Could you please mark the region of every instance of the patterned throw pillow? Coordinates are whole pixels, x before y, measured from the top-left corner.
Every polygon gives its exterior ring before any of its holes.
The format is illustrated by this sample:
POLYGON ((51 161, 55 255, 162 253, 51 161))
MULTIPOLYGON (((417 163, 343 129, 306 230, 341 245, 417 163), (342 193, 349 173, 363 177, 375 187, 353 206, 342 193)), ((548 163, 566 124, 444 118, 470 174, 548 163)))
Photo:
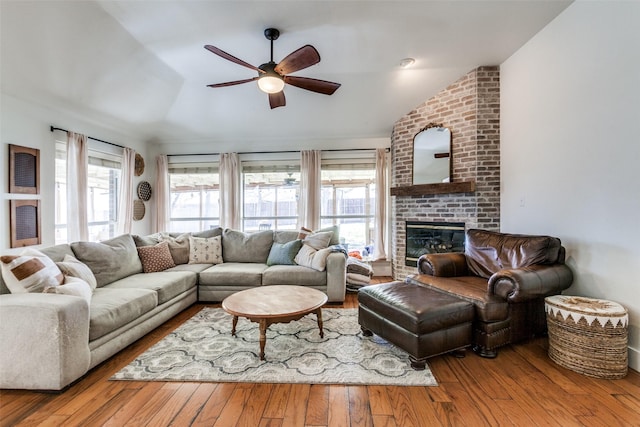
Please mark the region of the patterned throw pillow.
POLYGON ((142 263, 144 273, 147 273, 163 271, 169 268, 175 267, 175 264, 171 255, 168 242, 164 241, 153 246, 148 246, 138 247, 137 249, 139 257, 142 263))
POLYGON ((65 276, 70 276, 82 279, 91 287, 92 291, 96 289, 97 283, 95 276, 88 266, 72 256, 67 254, 64 258, 62 262, 57 262, 56 264, 65 276))
POLYGON ((190 251, 189 260, 189 264, 219 264, 223 263, 222 250, 222 237, 218 236, 209 238, 202 238, 190 236, 189 239, 190 251))
POLYGON ((52 286, 57 286, 63 283, 64 277, 61 271, 52 260, 41 252, 34 249, 30 248, 25 250, 19 255, 5 255, 0 257, 2 273, 2 277, 8 289, 13 293, 41 292, 46 288, 52 286))
POLYGON ((93 292, 93 290, 89 283, 80 278, 71 276, 65 276, 64 284, 57 286, 52 286, 44 289, 44 293, 52 293, 76 296, 83 298, 90 304, 93 292))

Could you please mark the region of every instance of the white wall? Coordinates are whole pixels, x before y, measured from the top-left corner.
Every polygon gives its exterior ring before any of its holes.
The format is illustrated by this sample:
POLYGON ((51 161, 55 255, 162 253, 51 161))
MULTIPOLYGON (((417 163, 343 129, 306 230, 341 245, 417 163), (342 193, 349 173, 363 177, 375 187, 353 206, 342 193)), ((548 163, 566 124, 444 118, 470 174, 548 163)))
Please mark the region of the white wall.
MULTIPOLYGON (((86 134, 93 137, 133 148, 147 160, 145 143, 128 137, 116 131, 103 127, 80 116, 67 112, 42 106, 7 95, 3 93, 0 99, 0 163, 2 172, 0 176, 0 251, 7 252, 10 245, 9 214, 9 199, 39 198, 41 202, 42 220, 42 247, 54 245, 54 214, 55 210, 54 189, 55 174, 54 155, 54 135, 50 130, 51 125, 86 134), (40 195, 36 196, 8 194, 8 144, 12 144, 40 149, 40 195)), ((138 234, 147 234, 150 228, 150 203, 146 201, 147 214, 143 220, 133 222, 132 232, 138 234)), ((142 176, 134 178, 134 186, 143 179, 152 182, 150 171, 146 170, 142 176)))
POLYGON ((568 263, 575 275, 574 285, 565 293, 613 300, 623 304, 629 310, 630 324, 629 339, 631 367, 640 371, 640 223, 640 30, 640 2, 576 1, 501 66, 501 205, 502 231, 509 232, 548 234, 560 237, 567 249, 568 263))

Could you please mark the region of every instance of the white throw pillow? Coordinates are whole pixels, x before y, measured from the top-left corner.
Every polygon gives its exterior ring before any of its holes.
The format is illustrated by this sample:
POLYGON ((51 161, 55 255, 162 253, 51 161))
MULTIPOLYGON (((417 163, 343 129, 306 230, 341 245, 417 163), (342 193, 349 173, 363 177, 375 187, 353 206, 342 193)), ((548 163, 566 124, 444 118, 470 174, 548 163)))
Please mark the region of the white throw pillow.
POLYGON ((326 248, 317 250, 307 244, 303 244, 302 248, 299 251, 295 258, 295 262, 299 265, 307 267, 319 271, 324 271, 326 267, 326 261, 328 256, 331 252, 331 248, 326 248))
POLYGON ((41 252, 35 249, 29 248, 16 255, 5 255, 0 257, 2 273, 2 277, 8 289, 13 293, 41 292, 46 288, 52 286, 57 286, 63 283, 64 277, 57 265, 51 259, 41 252))
POLYGON ((71 255, 66 254, 62 262, 57 262, 56 264, 65 276, 73 276, 81 279, 88 283, 93 291, 97 288, 97 282, 93 273, 86 264, 83 263, 71 255))
POLYGON ((80 297, 86 300, 89 305, 94 291, 89 284, 84 280, 80 278, 71 276, 65 276, 64 284, 56 286, 52 286, 45 289, 43 293, 52 293, 76 296, 80 297))
POLYGON ((217 236, 209 238, 202 238, 189 236, 190 253, 189 254, 189 264, 219 264, 223 263, 222 250, 222 236, 217 236))

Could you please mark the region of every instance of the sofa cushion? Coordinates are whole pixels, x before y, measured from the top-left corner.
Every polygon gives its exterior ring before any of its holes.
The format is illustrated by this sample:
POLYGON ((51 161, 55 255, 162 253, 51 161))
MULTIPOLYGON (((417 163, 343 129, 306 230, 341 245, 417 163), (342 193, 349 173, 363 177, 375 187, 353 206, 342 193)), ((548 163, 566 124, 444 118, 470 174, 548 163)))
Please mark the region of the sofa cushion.
POLYGON ((223 233, 222 243, 223 251, 222 255, 225 263, 230 262, 237 262, 258 263, 265 264, 267 260, 273 241, 273 232, 269 230, 250 234, 235 230, 229 229, 225 229, 223 233))
POLYGON ((291 241, 298 240, 299 232, 294 230, 276 230, 273 235, 274 243, 286 243, 291 241))
POLYGON ((158 304, 158 295, 155 291, 148 289, 130 288, 132 289, 118 288, 97 288, 93 295, 90 306, 90 316, 89 339, 91 341, 99 338, 137 319, 144 314, 154 309, 158 304))
POLYGON ((3 255, 0 259, 3 280, 11 293, 41 292, 47 287, 62 285, 64 278, 63 274, 52 259, 36 249, 29 248, 24 250, 19 255, 3 255))
POLYGON ((125 234, 112 239, 101 242, 77 242, 71 243, 71 247, 77 259, 88 265, 96 277, 97 286, 101 287, 111 282, 143 271, 141 262, 138 256, 135 244, 131 235, 125 234))
POLYGON ((106 288, 113 289, 148 289, 157 292, 157 296, 158 304, 162 304, 177 296, 195 286, 197 281, 197 273, 186 271, 170 271, 166 270, 161 272, 146 273, 133 275, 114 282, 106 286, 106 288))
POLYGON ((95 276, 88 266, 77 259, 72 255, 65 255, 64 259, 56 264, 65 276, 69 276, 79 278, 88 283, 91 288, 92 292, 97 288, 97 282, 95 276))
POLYGON ((326 267, 326 259, 331 251, 328 247, 331 238, 332 232, 318 232, 316 233, 308 234, 302 242, 303 244, 297 255, 295 257, 295 262, 300 265, 319 271, 324 271, 326 267))
POLYGON ((236 263, 226 262, 222 264, 215 265, 201 272, 199 276, 199 285, 230 285, 259 286, 262 284, 262 278, 263 272, 267 269, 267 265, 263 263, 236 263))
POLYGON ((280 265, 296 265, 294 260, 302 245, 302 241, 297 239, 286 243, 282 243, 274 242, 271 248, 267 261, 267 266, 280 265))
POLYGON ((161 233, 161 241, 168 242, 169 249, 175 265, 186 264, 189 262, 190 245, 189 244, 189 234, 185 233, 177 236, 173 236, 168 233, 161 233))
POLYGON ((167 270, 165 270, 165 272, 176 271, 186 271, 196 273, 200 273, 200 272, 205 270, 213 265, 214 264, 181 264, 167 270))
POLYGON ((41 249, 41 252, 45 254, 55 262, 63 261, 66 255, 75 256, 69 244, 65 244, 61 244, 41 249))
POLYGON ((487 283, 486 279, 476 276, 446 277, 438 277, 418 274, 408 276, 407 281, 436 289, 474 304, 477 319, 484 322, 492 322, 501 321, 507 319, 509 315, 509 304, 504 298, 487 293, 487 283))
POLYGON ((339 226, 335 225, 335 226, 324 227, 324 228, 314 231, 311 230, 305 227, 301 227, 298 236, 299 239, 305 239, 309 236, 313 234, 325 232, 331 233, 330 238, 329 245, 338 245, 340 242, 339 230, 339 226))
POLYGON ((558 262, 560 253, 561 245, 560 239, 553 237, 510 234, 494 232, 485 230, 472 229, 467 231, 465 245, 465 253, 469 270, 474 274, 481 277, 488 278, 499 270, 521 268, 537 264, 552 264, 558 262))
POLYGON ((331 248, 326 248, 318 250, 307 244, 303 244, 301 248, 295 257, 295 261, 298 265, 310 268, 317 271, 324 271, 326 267, 327 258, 331 252, 331 248))
POLYGON ((222 251, 222 236, 217 236, 209 238, 205 238, 189 236, 190 254, 188 264, 219 264, 223 262, 222 251))
POLYGON ((156 233, 151 235, 144 236, 132 235, 136 247, 148 246, 152 246, 157 244, 162 241, 160 234, 156 233))
POLYGON ((263 274, 262 281, 262 285, 288 285, 311 286, 325 286, 327 281, 327 275, 326 271, 317 271, 306 267, 294 265, 274 265, 266 269, 263 274))
POLYGON ((152 246, 143 246, 137 248, 138 254, 142 264, 144 273, 160 272, 176 266, 171 255, 167 241, 164 241, 152 246))

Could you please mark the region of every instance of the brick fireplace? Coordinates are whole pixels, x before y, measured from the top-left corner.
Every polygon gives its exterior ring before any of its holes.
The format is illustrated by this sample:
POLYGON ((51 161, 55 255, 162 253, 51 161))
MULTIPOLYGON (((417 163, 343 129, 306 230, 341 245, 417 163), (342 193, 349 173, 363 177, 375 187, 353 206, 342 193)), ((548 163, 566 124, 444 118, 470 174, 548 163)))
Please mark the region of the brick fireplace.
POLYGON ((396 122, 391 139, 391 187, 412 186, 412 152, 414 135, 429 123, 441 123, 452 131, 452 182, 475 181, 475 191, 467 193, 431 194, 392 197, 391 208, 392 222, 391 239, 392 261, 392 273, 395 279, 403 279, 406 275, 418 273, 415 267, 405 265, 406 251, 406 222, 464 223, 466 228, 479 228, 500 231, 500 79, 498 67, 480 67, 473 70, 396 122))

